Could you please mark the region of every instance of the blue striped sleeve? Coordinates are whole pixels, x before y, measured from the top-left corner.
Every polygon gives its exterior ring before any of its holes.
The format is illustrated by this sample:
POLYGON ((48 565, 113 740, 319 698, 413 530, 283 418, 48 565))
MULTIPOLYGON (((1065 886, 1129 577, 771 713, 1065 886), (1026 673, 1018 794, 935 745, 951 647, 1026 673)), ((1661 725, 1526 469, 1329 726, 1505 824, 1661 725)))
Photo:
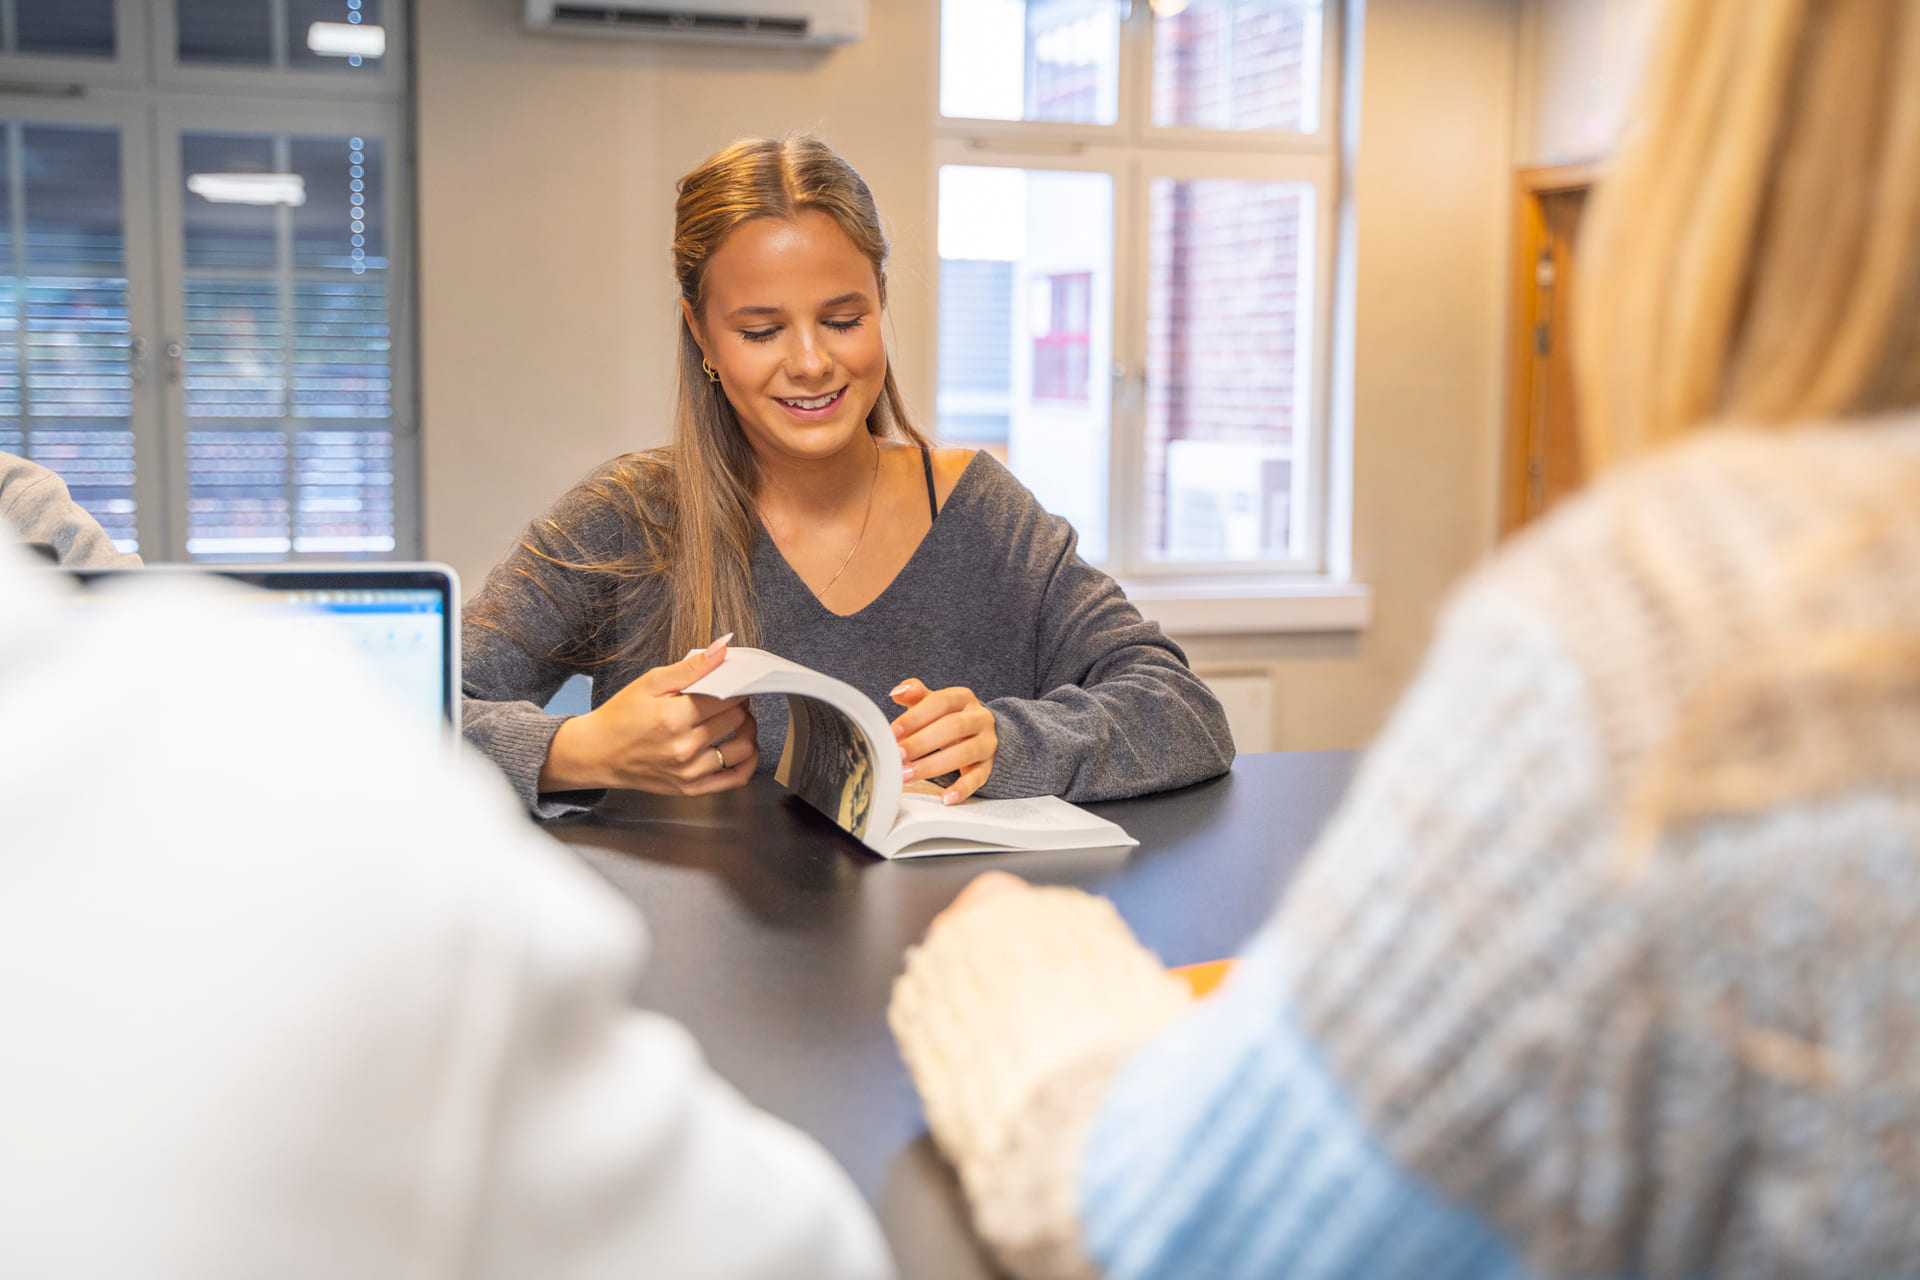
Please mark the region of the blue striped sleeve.
POLYGON ((1477 1215, 1446 1200, 1394 1162, 1373 1138, 1288 1010, 1278 940, 1270 932, 1219 995, 1206 1001, 1127 1064, 1103 1104, 1084 1154, 1079 1188, 1085 1248, 1110 1280, 1146 1280, 1150 1277, 1288 1277, 1292 1280, 1362 1280, 1417 1275, 1426 1280, 1525 1280, 1526 1273, 1507 1245, 1477 1215))

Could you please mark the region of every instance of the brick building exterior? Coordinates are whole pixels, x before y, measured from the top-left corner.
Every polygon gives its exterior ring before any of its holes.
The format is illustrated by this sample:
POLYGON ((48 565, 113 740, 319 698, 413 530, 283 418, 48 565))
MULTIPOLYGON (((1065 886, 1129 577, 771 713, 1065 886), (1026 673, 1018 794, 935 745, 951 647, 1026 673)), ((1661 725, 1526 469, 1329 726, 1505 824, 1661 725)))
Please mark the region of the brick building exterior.
MULTIPOLYGON (((1160 179, 1148 183, 1143 529, 1147 555, 1177 559, 1263 559, 1290 556, 1295 438, 1309 416, 1314 191, 1310 183, 1160 179)), ((1087 534, 1104 543, 1104 498, 1067 499, 1057 479, 1061 467, 1102 471, 1087 487, 1104 486, 1112 258, 1063 200, 1065 187, 1036 173, 1027 188, 1025 254, 1015 263, 942 261, 939 430, 946 439, 1008 450, 1017 473, 1087 534), (1084 264, 1059 250, 1072 241, 1084 264)), ((1299 131, 1317 126, 1319 5, 1312 0, 1195 0, 1180 13, 1155 16, 1152 122, 1160 128, 1299 131)), ((1099 124, 1114 60, 1111 0, 1027 0, 1023 118, 1099 124)))
MULTIPOLYGON (((1294 435, 1307 408, 1303 362, 1312 332, 1301 297, 1302 231, 1311 229, 1312 190, 1304 184, 1157 180, 1149 188, 1148 354, 1146 375, 1144 532, 1148 552, 1184 557, 1224 557, 1234 550, 1223 526, 1234 515, 1252 519, 1261 555, 1286 554, 1294 435), (1215 453, 1214 466, 1260 467, 1253 494, 1197 488, 1175 501, 1168 462, 1182 440, 1252 447, 1215 453), (1212 510, 1246 495, 1254 499, 1251 513, 1212 510)), ((1306 45, 1311 15, 1298 6, 1231 1, 1191 7, 1156 24, 1154 122, 1161 126, 1297 129, 1317 104, 1305 101, 1309 80, 1306 45)), ((1189 451, 1203 471, 1210 466, 1204 453, 1189 451)))

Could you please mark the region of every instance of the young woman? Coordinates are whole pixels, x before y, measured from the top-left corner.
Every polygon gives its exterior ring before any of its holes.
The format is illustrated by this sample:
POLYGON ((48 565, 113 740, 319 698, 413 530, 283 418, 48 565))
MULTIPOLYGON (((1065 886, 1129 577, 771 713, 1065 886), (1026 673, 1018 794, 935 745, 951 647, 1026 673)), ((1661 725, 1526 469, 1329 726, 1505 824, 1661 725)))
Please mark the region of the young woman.
POLYGON ((620 458, 599 469, 532 524, 466 611, 466 735, 499 763, 533 811, 547 817, 590 802, 605 787, 692 795, 734 788, 777 759, 786 724, 783 698, 756 699, 751 708, 679 692, 723 659, 729 639, 764 647, 906 708, 893 725, 908 782, 946 778, 944 798, 1057 794, 1073 799, 1111 798, 1183 785, 1225 772, 1234 753, 1222 710, 1174 645, 1127 602, 1115 582, 1077 557, 1072 528, 1046 513, 991 455, 933 449, 909 421, 882 343, 887 246, 869 190, 855 171, 816 138, 743 141, 713 156, 680 182, 673 252, 682 316, 675 444, 620 458), (593 676, 593 711, 566 719, 540 709, 572 673, 593 676))
POLYGON ((1588 458, 1618 468, 1481 572, 1453 602, 1428 662, 1279 911, 1222 992, 1192 1007, 1106 904, 1073 891, 984 878, 935 925, 896 989, 891 1017, 936 1139, 957 1165, 981 1232, 1019 1276, 1844 1277, 1920 1275, 1920 434, 1920 7, 1907 0, 1671 0, 1640 113, 1603 187, 1588 234, 1579 321, 1588 458))

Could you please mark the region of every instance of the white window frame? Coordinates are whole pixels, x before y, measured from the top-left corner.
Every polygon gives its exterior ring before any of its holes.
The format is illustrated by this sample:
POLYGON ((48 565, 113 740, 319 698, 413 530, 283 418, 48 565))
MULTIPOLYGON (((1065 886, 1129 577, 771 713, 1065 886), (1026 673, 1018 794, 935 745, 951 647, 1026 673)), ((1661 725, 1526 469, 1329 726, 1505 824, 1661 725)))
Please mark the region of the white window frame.
POLYGON ((150 72, 147 57, 150 10, 148 0, 115 0, 116 57, 110 59, 65 57, 33 54, 8 54, 3 51, 11 45, 18 0, 0 0, 0 79, 8 83, 8 93, 33 92, 35 86, 52 97, 82 97, 85 92, 74 92, 89 86, 137 86, 145 81, 150 72))
MULTIPOLYGON (((1351 293, 1346 202, 1345 0, 1327 0, 1322 10, 1319 112, 1314 132, 1225 131, 1152 125, 1151 94, 1153 15, 1147 0, 1113 0, 1120 13, 1118 119, 1111 126, 939 116, 936 90, 931 206, 938 210, 938 171, 952 165, 1108 173, 1114 183, 1113 395, 1108 437, 1108 556, 1104 564, 1147 611, 1172 630, 1186 634, 1358 629, 1370 619, 1370 591, 1348 578, 1348 442, 1335 433, 1351 397, 1335 397, 1334 373, 1351 365, 1335 349, 1340 332, 1338 299, 1351 293), (1314 189, 1309 418, 1297 435, 1309 453, 1292 509, 1294 556, 1283 560, 1208 562, 1149 558, 1144 545, 1145 385, 1148 291, 1148 204, 1151 183, 1158 178, 1306 182, 1314 189)), ((937 327, 930 340, 928 368, 939 368, 937 327)), ((941 64, 938 21, 932 54, 937 76, 941 64)))
POLYGON ((184 253, 180 134, 185 131, 342 136, 371 133, 386 142, 385 217, 391 341, 392 415, 385 422, 393 443, 394 560, 417 559, 422 541, 412 201, 414 162, 404 94, 408 0, 381 0, 389 40, 381 71, 361 77, 321 71, 265 71, 179 64, 172 0, 116 0, 118 55, 110 60, 0 54, 0 119, 36 124, 108 125, 120 130, 123 238, 132 336, 140 342, 130 363, 135 384, 129 430, 133 431, 140 554, 149 561, 187 559, 187 431, 182 366, 171 344, 185 342, 184 253))

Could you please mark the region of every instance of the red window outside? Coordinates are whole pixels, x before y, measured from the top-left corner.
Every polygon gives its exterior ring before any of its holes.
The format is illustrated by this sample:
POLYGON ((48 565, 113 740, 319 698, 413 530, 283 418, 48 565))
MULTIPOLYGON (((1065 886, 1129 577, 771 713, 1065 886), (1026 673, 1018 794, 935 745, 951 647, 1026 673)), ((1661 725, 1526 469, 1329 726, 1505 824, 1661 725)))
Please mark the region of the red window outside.
POLYGON ((1050 290, 1049 324, 1046 332, 1035 334, 1033 348, 1033 398, 1087 402, 1089 398, 1090 351, 1091 272, 1055 274, 1044 278, 1050 290))

